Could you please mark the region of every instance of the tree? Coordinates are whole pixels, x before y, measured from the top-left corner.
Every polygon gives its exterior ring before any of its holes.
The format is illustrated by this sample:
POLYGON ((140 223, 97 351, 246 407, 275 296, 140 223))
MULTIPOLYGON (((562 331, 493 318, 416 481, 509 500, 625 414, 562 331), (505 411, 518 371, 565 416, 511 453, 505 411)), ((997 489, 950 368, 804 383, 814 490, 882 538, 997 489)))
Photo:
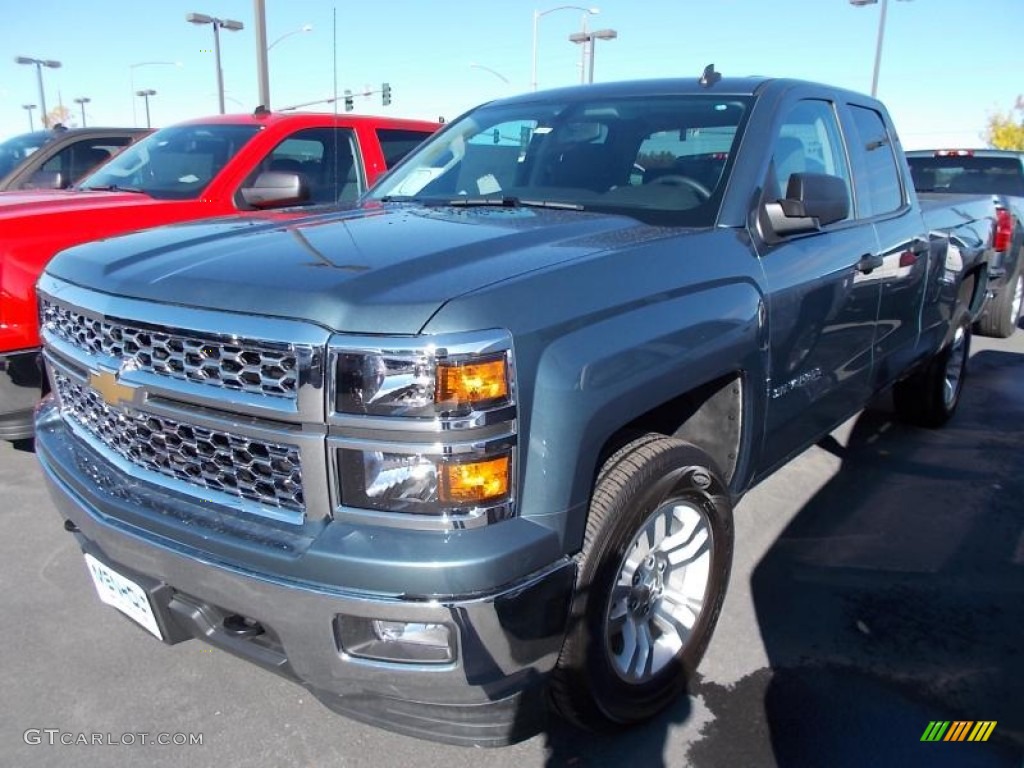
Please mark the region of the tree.
POLYGON ((48 112, 46 125, 50 127, 60 124, 66 126, 70 126, 72 116, 71 111, 66 107, 61 104, 48 112))
POLYGON ((998 112, 989 115, 986 128, 983 136, 989 146, 997 149, 1024 150, 1024 96, 1018 96, 1014 106, 1008 113, 998 112))

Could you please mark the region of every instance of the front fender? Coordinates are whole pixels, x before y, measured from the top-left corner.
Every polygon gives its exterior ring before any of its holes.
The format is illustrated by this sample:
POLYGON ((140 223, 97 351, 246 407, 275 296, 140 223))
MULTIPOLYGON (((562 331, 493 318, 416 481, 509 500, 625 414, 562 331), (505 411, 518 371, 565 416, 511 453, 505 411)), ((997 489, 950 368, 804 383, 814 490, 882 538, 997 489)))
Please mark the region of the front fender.
MULTIPOLYGON (((722 229, 697 232, 668 230, 631 246, 604 250, 550 268, 511 278, 450 301, 428 323, 425 334, 504 326, 512 333, 516 360, 519 440, 518 508, 521 515, 558 532, 566 552, 576 551, 581 543, 587 507, 601 451, 610 438, 641 415, 719 377, 737 373, 752 384, 743 398, 747 414, 764 414, 764 349, 758 323, 764 284, 759 263, 742 232, 722 229)), ((748 459, 742 456, 732 487, 742 488, 749 477, 748 459)), ((746 417, 745 427, 756 439, 743 444, 757 446, 763 423, 746 417)))
MULTIPOLYGON (((564 510, 562 532, 567 551, 575 551, 582 542, 586 510, 603 447, 616 432, 658 406, 714 380, 735 372, 751 383, 766 380, 758 344, 758 307, 761 295, 754 284, 738 281, 662 296, 661 300, 577 329, 550 343, 539 357, 534 380, 529 438, 526 442, 522 505, 524 515, 534 510, 564 510)), ((763 387, 748 386, 747 413, 763 413, 763 387)))

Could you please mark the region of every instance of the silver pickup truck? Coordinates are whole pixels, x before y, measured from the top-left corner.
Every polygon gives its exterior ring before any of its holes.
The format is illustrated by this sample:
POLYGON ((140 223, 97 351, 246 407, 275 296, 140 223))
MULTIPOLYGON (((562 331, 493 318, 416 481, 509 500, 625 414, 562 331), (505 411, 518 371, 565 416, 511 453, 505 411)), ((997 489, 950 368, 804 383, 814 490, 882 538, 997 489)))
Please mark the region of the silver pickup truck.
POLYGON ((983 335, 1006 338, 1016 331, 1024 306, 1024 152, 992 149, 939 149, 906 152, 915 189, 925 197, 959 195, 990 195, 995 207, 996 225, 991 259, 989 265, 989 290, 991 297, 976 324, 976 330, 983 335))
POLYGON ((972 325, 985 297, 993 227, 990 200, 934 201, 922 211, 886 109, 869 97, 803 81, 722 78, 710 70, 702 78, 606 84, 536 93, 481 105, 428 140, 351 207, 297 219, 231 218, 154 230, 70 249, 51 261, 37 287, 51 394, 37 412, 36 451, 65 526, 79 541, 99 596, 167 644, 197 637, 296 681, 337 712, 407 734, 461 744, 500 745, 531 734, 549 703, 571 722, 607 731, 651 718, 683 691, 711 638, 726 590, 733 548, 733 506, 748 488, 892 387, 900 416, 934 427, 953 416, 964 383, 972 325))

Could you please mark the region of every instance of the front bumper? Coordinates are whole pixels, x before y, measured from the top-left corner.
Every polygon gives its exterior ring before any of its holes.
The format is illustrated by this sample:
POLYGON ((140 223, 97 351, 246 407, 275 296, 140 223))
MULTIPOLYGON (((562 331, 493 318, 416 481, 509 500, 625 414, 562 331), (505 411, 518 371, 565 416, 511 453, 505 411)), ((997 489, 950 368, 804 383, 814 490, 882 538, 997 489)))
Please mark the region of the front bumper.
MULTIPOLYGON (((556 662, 564 636, 575 575, 574 561, 564 557, 537 571, 488 592, 415 598, 348 588, 342 584, 313 583, 197 553, 184 544, 139 528, 111 514, 119 506, 159 492, 105 470, 77 446, 59 419, 44 406, 38 422, 36 448, 53 501, 85 551, 145 588, 167 643, 197 637, 302 684, 331 709, 364 722, 417 737, 465 745, 496 746, 527 738, 539 729, 545 708, 539 705, 545 678, 556 662), (358 658, 345 649, 343 624, 371 619, 446 625, 453 636, 454 660, 441 663, 411 663, 358 658), (266 630, 255 637, 238 632, 230 617, 243 617, 266 630)), ((400 563, 393 566, 415 574, 417 563, 400 563)))
POLYGON ((38 359, 39 349, 31 349, 10 353, 0 354, 0 440, 15 440, 32 437, 33 433, 33 408, 41 397, 42 377, 38 359))

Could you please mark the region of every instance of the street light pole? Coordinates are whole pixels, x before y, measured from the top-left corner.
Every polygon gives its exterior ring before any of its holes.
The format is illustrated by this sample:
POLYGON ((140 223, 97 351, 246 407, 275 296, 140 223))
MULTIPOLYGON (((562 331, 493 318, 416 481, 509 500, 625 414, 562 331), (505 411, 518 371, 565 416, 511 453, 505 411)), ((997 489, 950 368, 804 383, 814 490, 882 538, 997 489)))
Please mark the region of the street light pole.
POLYGON ((881 56, 883 47, 885 26, 886 21, 888 0, 881 0, 881 8, 877 38, 875 57, 874 61, 871 91, 871 95, 873 98, 877 96, 877 90, 880 68, 881 56))
POLYGON ((305 24, 299 28, 286 33, 277 38, 267 46, 268 52, 285 39, 294 35, 309 32, 313 30, 313 25, 309 24, 305 24))
POLYGON ((597 39, 610 40, 617 38, 617 31, 613 29, 604 29, 591 32, 583 32, 570 35, 568 39, 574 43, 582 44, 588 55, 588 59, 585 63, 585 70, 586 80, 581 74, 581 82, 586 83, 593 83, 594 63, 594 51, 597 39))
POLYGON ((137 126, 136 97, 136 90, 134 86, 134 69, 142 66, 161 65, 165 65, 181 67, 183 62, 177 61, 145 61, 136 63, 129 65, 130 75, 130 89, 133 118, 132 123, 133 127, 137 126))
POLYGON ((257 21, 257 68, 260 81, 259 85, 260 91, 260 102, 265 108, 270 109, 269 56, 270 51, 283 40, 293 35, 309 32, 313 29, 312 24, 305 24, 300 28, 286 33, 278 37, 271 43, 265 44, 266 38, 264 16, 264 0, 254 0, 257 7, 256 17, 257 21))
POLYGON ((585 20, 587 14, 594 15, 599 13, 600 9, 595 7, 587 8, 581 6, 569 5, 563 5, 543 11, 534 10, 533 17, 532 54, 532 66, 531 87, 534 92, 538 87, 537 77, 538 61, 538 37, 539 21, 541 17, 553 12, 565 9, 583 11, 585 20))
POLYGON ((30 128, 30 132, 34 132, 34 124, 32 112, 38 105, 32 104, 24 104, 21 108, 25 109, 28 113, 30 128))
POLYGON ((225 113, 225 107, 223 77, 220 52, 219 29, 223 28, 231 31, 238 31, 244 28, 243 22, 227 19, 221 19, 198 13, 188 13, 185 20, 198 25, 205 24, 211 24, 213 28, 215 61, 217 79, 220 115, 225 113))
MULTIPOLYGON (((874 62, 872 79, 871 96, 876 97, 877 93, 886 21, 888 0, 880 0, 881 5, 874 62)), ((862 7, 879 3, 879 0, 849 0, 850 4, 856 7, 862 7)))
POLYGON ((219 37, 219 26, 214 22, 213 27, 216 66, 217 86, 219 102, 219 114, 225 114, 225 102, 224 93, 223 74, 221 60, 219 37))
POLYGON ((82 127, 84 128, 86 127, 86 123, 85 104, 91 102, 91 99, 88 97, 81 97, 79 98, 75 98, 74 102, 80 105, 81 109, 82 127))
POLYGON ((587 35, 587 14, 583 13, 581 20, 581 33, 582 37, 580 69, 580 84, 584 84, 588 81, 586 79, 587 73, 587 64, 589 56, 589 50, 592 44, 591 38, 587 35))
POLYGON ((136 92, 136 96, 144 98, 146 115, 146 124, 147 130, 151 128, 149 100, 149 96, 155 96, 157 92, 153 89, 144 89, 136 92))
POLYGON ((485 71, 491 74, 505 83, 510 84, 509 79, 499 72, 487 66, 474 62, 469 64, 469 67, 485 71))
POLYGON ((44 128, 49 128, 49 119, 46 108, 45 94, 42 75, 42 68, 61 68, 61 62, 53 60, 43 60, 30 57, 20 56, 15 57, 16 64, 35 65, 37 74, 37 81, 42 113, 42 121, 44 128))

